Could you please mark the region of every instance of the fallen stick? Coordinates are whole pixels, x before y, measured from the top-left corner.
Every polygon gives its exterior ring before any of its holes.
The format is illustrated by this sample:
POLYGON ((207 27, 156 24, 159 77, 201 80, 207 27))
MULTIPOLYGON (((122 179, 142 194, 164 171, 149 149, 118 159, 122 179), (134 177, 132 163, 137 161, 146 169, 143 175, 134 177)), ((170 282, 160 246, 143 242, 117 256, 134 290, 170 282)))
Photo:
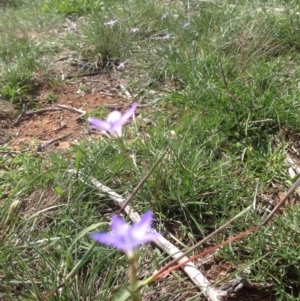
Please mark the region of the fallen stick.
POLYGON ((37 152, 42 152, 45 147, 57 141, 62 140, 70 136, 72 134, 68 134, 55 138, 51 139, 42 143, 38 145, 37 150, 37 152))
POLYGON ((37 110, 30 111, 26 112, 23 113, 21 117, 30 116, 36 114, 38 114, 50 111, 60 111, 63 109, 57 108, 53 107, 55 108, 45 108, 37 110))
POLYGON ((51 111, 62 111, 63 109, 78 113, 82 114, 75 119, 78 119, 85 115, 86 113, 86 111, 79 109, 74 108, 66 105, 62 105, 58 104, 58 107, 46 108, 26 112, 22 112, 17 118, 14 123, 14 125, 17 125, 22 117, 31 116, 31 115, 43 113, 51 111))
POLYGON ((18 125, 20 121, 21 118, 23 117, 30 116, 36 114, 44 113, 50 111, 60 111, 63 109, 57 108, 53 107, 55 108, 47 108, 36 110, 25 112, 27 111, 22 111, 22 112, 17 118, 14 122, 14 125, 18 125))
POLYGON ((132 97, 130 93, 125 87, 124 85, 120 84, 119 85, 119 86, 124 94, 125 94, 127 99, 131 99, 132 97))
POLYGON ((60 129, 64 129, 67 125, 66 123, 61 123, 61 125, 57 128, 52 131, 52 132, 56 132, 62 130, 60 129))
POLYGON ((86 113, 86 111, 79 109, 74 108, 66 105, 60 105, 59 103, 58 107, 64 109, 74 112, 82 114, 75 119, 78 119, 85 115, 86 113))
MULTIPOLYGON (((288 154, 287 153, 286 160, 286 161, 290 167, 289 166, 288 171, 290 178, 294 178, 298 175, 300 174, 300 168, 292 157, 288 154)), ((299 187, 295 190, 298 195, 300 194, 300 190, 299 187)))
POLYGON ((22 152, 18 151, 0 151, 0 154, 19 154, 22 152))
MULTIPOLYGON (((192 262, 187 263, 181 267, 194 283, 194 284, 200 288, 206 298, 211 301, 221 301, 226 294, 226 292, 216 291, 212 286, 208 280, 196 267, 192 262)), ((177 262, 180 263, 189 260, 186 256, 182 257, 183 253, 176 247, 170 242, 160 235, 154 242, 157 246, 175 259, 181 256, 181 259, 177 262)), ((112 200, 119 206, 121 206, 125 203, 125 199, 120 195, 115 192, 108 187, 104 185, 94 178, 91 178, 91 183, 98 189, 103 192, 107 193, 112 200)), ((140 219, 140 215, 134 211, 131 205, 127 205, 124 210, 131 220, 132 222, 136 222, 140 219)), ((76 173, 76 170, 69 170, 69 172, 76 173)), ((156 232, 156 230, 152 229, 150 230, 156 232)))
POLYGON ((20 120, 24 115, 25 112, 23 110, 21 114, 19 114, 19 115, 15 121, 14 120, 14 125, 18 125, 20 121, 20 120))
POLYGON ((98 72, 93 72, 84 74, 70 75, 64 76, 63 74, 62 79, 63 80, 76 78, 83 77, 95 76, 97 75, 105 73, 102 71, 96 71, 98 72))

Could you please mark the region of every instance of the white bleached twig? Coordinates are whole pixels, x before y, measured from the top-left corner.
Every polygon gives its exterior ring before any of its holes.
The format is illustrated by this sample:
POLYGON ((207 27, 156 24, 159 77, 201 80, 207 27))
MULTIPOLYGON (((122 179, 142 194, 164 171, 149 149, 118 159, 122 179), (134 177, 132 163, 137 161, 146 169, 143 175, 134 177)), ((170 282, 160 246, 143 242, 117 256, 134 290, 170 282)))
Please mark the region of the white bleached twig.
POLYGON ((127 99, 131 99, 132 97, 130 93, 126 88, 124 85, 120 84, 119 85, 119 86, 124 94, 125 94, 127 99))
MULTIPOLYGON (((288 169, 288 171, 290 178, 294 178, 298 175, 300 174, 300 168, 295 160, 288 154, 286 156, 286 161, 289 166, 288 169)), ((300 192, 300 190, 299 186, 296 190, 296 191, 299 196, 300 192)))
POLYGON ((58 106, 59 108, 68 110, 74 112, 75 112, 82 114, 75 119, 80 119, 82 117, 86 114, 86 111, 79 109, 74 108, 66 105, 63 105, 59 104, 58 106))
MULTIPOLYGON (((189 262, 181 267, 194 283, 197 287, 198 286, 208 300, 213 301, 221 301, 226 294, 226 292, 222 292, 217 290, 213 288, 208 280, 196 267, 192 262, 189 262)), ((161 235, 153 242, 160 248, 173 258, 177 258, 182 255, 182 252, 170 242, 161 235)), ((108 187, 102 184, 97 180, 93 178, 89 179, 93 185, 102 192, 107 193, 109 196, 117 205, 121 206, 126 201, 122 196, 112 190, 108 187)), ((140 215, 136 212, 133 209, 130 205, 127 205, 124 210, 131 220, 132 222, 136 222, 140 219, 140 215)), ((187 257, 184 257, 177 262, 180 263, 187 260, 187 257)), ((75 170, 69 170, 69 172, 75 173, 75 170)), ((153 228, 152 231, 156 232, 153 228)))

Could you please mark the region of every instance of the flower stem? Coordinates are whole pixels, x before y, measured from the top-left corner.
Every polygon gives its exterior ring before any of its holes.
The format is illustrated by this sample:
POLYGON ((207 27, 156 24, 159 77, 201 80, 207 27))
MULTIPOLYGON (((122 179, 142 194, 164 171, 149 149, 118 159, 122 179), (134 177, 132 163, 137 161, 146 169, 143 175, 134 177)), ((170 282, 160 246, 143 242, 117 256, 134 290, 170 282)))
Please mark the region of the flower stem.
POLYGON ((141 297, 137 289, 136 267, 137 261, 137 255, 134 255, 129 257, 129 271, 130 285, 130 289, 131 297, 132 301, 141 301, 141 297))
POLYGON ((131 172, 135 171, 134 170, 134 165, 130 156, 125 146, 125 145, 124 141, 122 137, 120 137, 116 139, 120 147, 121 151, 124 155, 126 159, 126 161, 128 165, 131 172))

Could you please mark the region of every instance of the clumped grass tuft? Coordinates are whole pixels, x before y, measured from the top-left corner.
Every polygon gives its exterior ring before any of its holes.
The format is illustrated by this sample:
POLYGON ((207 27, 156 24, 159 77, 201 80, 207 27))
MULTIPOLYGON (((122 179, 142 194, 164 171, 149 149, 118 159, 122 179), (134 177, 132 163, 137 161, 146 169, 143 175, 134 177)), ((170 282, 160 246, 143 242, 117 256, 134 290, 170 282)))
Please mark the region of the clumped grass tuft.
POLYGON ((53 25, 57 26, 61 24, 61 19, 54 15, 41 14, 35 3, 30 2, 20 4, 13 8, 7 8, 2 14, 2 21, 0 25, 0 68, 1 72, 0 77, 0 97, 14 103, 19 103, 26 102, 39 83, 36 79, 35 73, 42 69, 47 73, 47 66, 51 56, 59 47, 58 39, 53 39, 53 34, 50 33, 53 25), (43 35, 47 33, 48 38, 46 41, 43 35))
POLYGON ((70 16, 70 15, 74 16, 84 15, 89 13, 94 10, 98 10, 102 11, 103 10, 105 5, 107 5, 109 1, 103 2, 105 1, 95 0, 65 0, 61 1, 57 0, 46 0, 42 1, 41 6, 42 11, 49 12, 54 12, 65 15, 66 16, 70 16))

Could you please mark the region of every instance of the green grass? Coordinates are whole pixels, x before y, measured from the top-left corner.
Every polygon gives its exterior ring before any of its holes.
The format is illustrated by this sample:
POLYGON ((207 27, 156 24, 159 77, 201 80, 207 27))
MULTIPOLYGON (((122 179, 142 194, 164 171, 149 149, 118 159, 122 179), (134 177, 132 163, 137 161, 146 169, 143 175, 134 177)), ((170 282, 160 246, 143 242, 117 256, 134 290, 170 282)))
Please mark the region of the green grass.
POLYGON ((54 25, 58 30, 63 20, 60 16, 45 14, 41 14, 34 3, 29 3, 15 7, 7 7, 2 13, 2 21, 0 27, 1 36, 0 41, 0 66, 1 74, 0 81, 1 85, 0 92, 0 97, 14 103, 19 104, 30 102, 30 98, 33 91, 38 87, 39 83, 37 74, 39 70, 43 70, 47 72, 47 66, 51 60, 53 54, 59 50, 61 45, 58 37, 53 34, 52 30, 54 25), (48 35, 46 40, 44 35, 48 35))
MULTIPOLYGON (((146 106, 141 108, 134 124, 126 127, 125 138, 129 152, 134 155, 137 165, 134 176, 129 170, 117 144, 106 138, 95 142, 84 140, 63 155, 56 153, 41 155, 26 153, 0 157, 0 219, 1 225, 0 296, 8 300, 42 300, 44 294, 56 288, 70 273, 70 280, 47 300, 108 300, 127 285, 126 259, 121 253, 102 245, 94 244, 87 235, 94 230, 105 231, 108 227, 111 215, 118 210, 106 194, 99 192, 91 183, 91 178, 95 178, 122 195, 127 196, 158 158, 162 150, 167 148, 167 154, 134 199, 136 211, 142 213, 150 208, 155 212, 157 228, 163 233, 169 232, 186 246, 199 240, 252 203, 256 187, 258 187, 257 202, 262 204, 264 195, 275 197, 271 182, 283 190, 291 183, 286 171, 285 154, 291 143, 286 131, 297 137, 299 131, 300 19, 298 1, 197 1, 164 3, 160 1, 74 1, 44 1, 37 5, 28 1, 7 5, 0 12, 0 97, 19 105, 32 101, 34 91, 40 83, 36 78, 36 72, 42 72, 50 83, 55 79, 49 63, 64 50, 72 50, 88 61, 88 71, 102 70, 108 72, 116 68, 121 62, 128 61, 120 75, 138 103, 146 106), (78 24, 78 32, 61 37, 53 28, 61 29, 64 20, 71 15, 78 24), (113 19, 119 21, 111 27, 104 24, 113 19), (20 208, 11 209, 15 201, 20 202, 20 208), (69 168, 77 170, 74 176, 68 172, 69 168), (138 32, 132 33, 131 28, 139 28, 138 32), (162 21, 162 15, 167 12, 167 17, 162 21), (189 26, 182 28, 187 21, 189 26)), ((295 206, 285 208, 274 219, 271 225, 217 252, 219 259, 230 261, 237 269, 250 264, 252 281, 270 284, 278 300, 297 300, 300 288, 299 259, 299 239, 300 209, 296 202, 295 206)), ((260 222, 262 217, 253 211, 212 239, 210 243, 217 243, 260 222)), ((140 269, 149 275, 167 260, 163 254, 147 247, 140 255, 140 269)), ((93 111, 95 117, 105 118, 106 108, 93 111)), ((171 296, 167 294, 159 300, 172 300, 176 293, 171 296)), ((56 95, 49 94, 48 101, 55 102, 56 95)), ((2 144, 0 150, 4 151, 8 148, 2 144)), ((151 294, 151 285, 145 292, 151 294)))

